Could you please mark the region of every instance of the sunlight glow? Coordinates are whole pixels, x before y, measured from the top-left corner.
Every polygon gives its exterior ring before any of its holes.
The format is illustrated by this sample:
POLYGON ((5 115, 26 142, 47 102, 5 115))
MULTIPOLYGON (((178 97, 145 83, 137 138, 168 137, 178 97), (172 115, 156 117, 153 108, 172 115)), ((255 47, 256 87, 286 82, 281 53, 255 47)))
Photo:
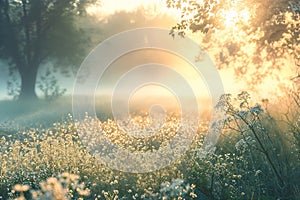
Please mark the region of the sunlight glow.
POLYGON ((227 27, 231 27, 235 25, 237 23, 238 19, 238 12, 235 10, 230 10, 226 12, 225 13, 225 20, 224 22, 227 27))
POLYGON ((233 28, 240 23, 244 24, 248 24, 251 16, 251 13, 246 9, 239 11, 235 9, 232 9, 228 10, 224 10, 222 13, 224 20, 224 24, 226 27, 227 28, 233 28))
MULTIPOLYGON (((231 58, 224 63, 219 63, 222 69, 220 73, 227 93, 236 93, 242 89, 244 90, 253 89, 249 82, 245 82, 247 78, 256 75, 257 67, 256 63, 252 63, 259 57, 264 61, 259 69, 261 74, 266 74, 265 69, 271 69, 273 64, 269 62, 267 53, 263 48, 257 56, 257 46, 255 42, 263 38, 265 33, 262 29, 258 29, 250 34, 248 32, 252 27, 251 21, 257 17, 256 14, 258 11, 256 6, 250 6, 250 2, 239 0, 226 0, 222 3, 215 1, 209 5, 204 4, 205 0, 194 0, 201 6, 205 6, 208 15, 214 19, 218 30, 214 33, 214 37, 210 37, 210 44, 207 48, 211 56, 217 64, 221 52, 224 57, 231 58), (227 50, 220 50, 222 45, 232 42, 236 44, 243 56, 229 57, 230 52, 227 50), (241 68, 246 62, 248 66, 247 71, 247 77, 245 74, 245 79, 235 80, 234 73, 243 73, 246 68, 241 68), (226 63, 230 63, 231 70, 223 70, 227 67, 226 63), (213 6, 219 6, 217 10, 212 10, 213 6)), ((197 7, 192 6, 186 1, 181 1, 180 7, 167 8, 166 4, 159 0, 113 0, 102 0, 100 5, 93 5, 87 9, 88 13, 107 23, 106 19, 110 16, 119 12, 133 12, 140 10, 145 16, 146 21, 155 18, 158 20, 157 24, 165 23, 167 28, 171 28, 174 24, 167 22, 165 15, 174 21, 185 20, 188 24, 194 22, 193 20, 198 13, 197 7)), ((197 79, 197 73, 187 70, 182 70, 181 67, 185 69, 190 67, 176 59, 172 58, 168 58, 169 62, 165 63, 172 66, 192 85, 193 89, 199 98, 205 96, 209 96, 206 93, 206 88, 202 80, 197 79)), ((289 70, 285 67, 285 70, 278 70, 280 81, 273 77, 265 78, 261 88, 257 89, 257 96, 270 97, 280 93, 278 86, 279 82, 287 86, 289 78, 293 72, 289 70), (263 88, 267 85, 268 91, 263 88)), ((203 33, 186 30, 187 36, 191 38, 201 45, 205 45, 205 38, 203 33)), ((291 35, 282 35, 286 38, 273 44, 280 47, 285 40, 290 39, 291 35)), ((284 59, 282 66, 285 66, 292 68, 293 64, 289 62, 289 59, 284 59)), ((140 20, 137 18, 131 18, 129 22, 132 24, 140 20)), ((153 92, 163 96, 166 94, 158 91, 153 92)), ((286 15, 288 21, 292 20, 291 15, 286 15)))
POLYGON ((134 12, 138 10, 138 9, 142 9, 146 18, 148 19, 152 19, 160 15, 165 14, 170 14, 174 15, 175 13, 176 17, 180 17, 181 12, 174 10, 167 8, 166 2, 159 0, 138 0, 140 1, 132 0, 113 0, 115 1, 107 0, 101 0, 101 4, 93 4, 86 8, 87 13, 90 15, 97 16, 99 20, 100 19, 104 19, 114 14, 122 11, 129 12, 134 12))

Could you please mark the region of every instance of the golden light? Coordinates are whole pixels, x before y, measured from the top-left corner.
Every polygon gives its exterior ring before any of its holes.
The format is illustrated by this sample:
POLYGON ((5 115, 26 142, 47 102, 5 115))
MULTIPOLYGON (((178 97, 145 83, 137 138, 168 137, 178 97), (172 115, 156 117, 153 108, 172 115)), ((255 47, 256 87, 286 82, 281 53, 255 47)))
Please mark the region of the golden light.
POLYGON ((227 27, 231 27, 235 25, 237 23, 238 19, 238 12, 235 10, 228 10, 230 11, 226 11, 224 14, 225 21, 224 22, 224 23, 226 26, 227 27))
POLYGON ((247 9, 243 10, 240 12, 240 16, 243 22, 247 22, 248 23, 250 19, 251 15, 252 14, 248 11, 250 10, 245 10, 247 9))
POLYGON ((96 4, 89 5, 86 9, 87 13, 91 15, 96 16, 100 19, 104 19, 116 13, 123 11, 128 12, 134 12, 140 9, 142 9, 147 19, 152 19, 161 14, 169 14, 170 16, 174 16, 179 18, 181 14, 181 10, 179 13, 179 9, 170 9, 167 7, 167 3, 165 1, 157 0, 138 0, 140 1, 132 0, 101 0, 101 2, 96 4))
POLYGON ((92 5, 91 5, 87 7, 86 10, 88 14, 93 14, 97 13, 100 8, 100 6, 92 5))
POLYGON ((227 28, 233 28, 239 24, 240 23, 244 24, 248 24, 251 17, 251 15, 250 11, 246 9, 239 11, 235 9, 231 9, 229 10, 224 10, 222 13, 223 18, 224 20, 224 24, 226 27, 227 28))

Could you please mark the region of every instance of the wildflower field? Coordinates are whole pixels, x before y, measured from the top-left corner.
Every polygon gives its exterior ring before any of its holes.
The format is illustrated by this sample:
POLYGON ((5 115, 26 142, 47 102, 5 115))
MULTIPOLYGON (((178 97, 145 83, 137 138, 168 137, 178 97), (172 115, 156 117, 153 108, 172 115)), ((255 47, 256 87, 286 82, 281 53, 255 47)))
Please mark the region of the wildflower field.
POLYGON ((300 0, 113 0, 0 0, 0 200, 203 200, 300 200, 300 24, 300 0))
MULTIPOLYGON (((99 160, 86 144, 83 138, 92 136, 87 134, 98 133, 107 139, 114 144, 133 153, 140 152, 152 152, 164 147, 175 136, 179 129, 180 117, 174 113, 168 113, 166 120, 162 128, 150 137, 138 138, 133 135, 129 136, 125 131, 119 128, 117 122, 112 119, 99 120, 88 116, 82 121, 75 121, 70 114, 50 125, 7 130, 2 125, 0 144, 0 199, 126 199, 299 199, 300 193, 299 180, 300 176, 299 147, 300 143, 299 98, 296 93, 292 93, 285 101, 289 105, 285 108, 281 105, 273 104, 266 99, 257 103, 252 103, 250 95, 246 92, 242 92, 238 96, 224 95, 220 98, 217 108, 225 113, 225 118, 212 122, 202 120, 194 137, 190 147, 180 158, 160 169, 145 173, 132 173, 115 170, 99 160), (205 156, 200 156, 203 152, 202 146, 208 132, 216 126, 222 131, 216 144, 205 156)), ((151 120, 147 112, 132 114, 133 121, 140 127, 146 126, 151 120)), ((96 147, 99 141, 94 141, 91 146, 96 147)), ((128 130, 134 131, 128 123, 128 130)), ((186 133, 190 130, 186 127, 186 133)))

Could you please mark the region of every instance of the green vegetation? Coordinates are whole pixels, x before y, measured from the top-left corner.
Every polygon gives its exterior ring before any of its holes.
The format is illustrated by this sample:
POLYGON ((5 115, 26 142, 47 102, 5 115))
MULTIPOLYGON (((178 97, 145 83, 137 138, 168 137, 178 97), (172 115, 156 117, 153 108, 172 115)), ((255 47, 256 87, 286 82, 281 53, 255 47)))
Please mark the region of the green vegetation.
MULTIPOLYGON (((85 6, 96 2, 87 0, 78 0, 57 1, 53 0, 47 1, 23 0, 4 0, 0 2, 0 58, 8 63, 4 66, 9 68, 12 79, 8 84, 9 94, 15 98, 24 99, 26 100, 36 98, 35 88, 37 80, 38 70, 41 66, 52 63, 55 68, 63 68, 62 73, 68 75, 70 66, 77 66, 82 60, 85 54, 85 46, 88 41, 87 37, 83 35, 83 31, 78 27, 77 18, 85 13, 85 6), (20 76, 20 83, 15 85, 17 72, 20 76)), ((44 75, 42 78, 47 79, 48 83, 40 84, 38 86, 45 95, 45 98, 49 98, 49 95, 55 97, 61 93, 56 83, 56 79, 44 75)))
MULTIPOLYGON (((126 173, 110 169, 93 156, 82 143, 81 136, 81 129, 77 126, 91 125, 91 118, 87 118, 84 123, 75 122, 70 115, 61 123, 55 123, 52 128, 42 129, 30 129, 18 134, 12 140, 8 134, 3 134, 0 143, 1 148, 0 159, 0 192, 3 199, 129 199, 289 199, 298 199, 300 192, 299 178, 300 160, 299 138, 300 133, 299 114, 299 97, 295 94, 291 94, 287 112, 281 113, 270 110, 276 106, 265 100, 260 104, 251 104, 250 94, 243 92, 235 98, 230 95, 222 96, 217 107, 226 112, 226 118, 212 123, 211 127, 217 126, 222 128, 222 133, 214 150, 204 157, 201 156, 203 140, 208 129, 209 125, 202 122, 199 128, 198 133, 189 151, 184 154, 179 160, 160 170, 147 173, 126 173)), ((176 128, 166 131, 168 127, 164 131, 169 134, 158 135, 142 142, 133 138, 120 134, 116 124, 111 119, 100 123, 106 137, 112 142, 132 151, 150 151, 161 147, 176 134, 176 128)), ((146 122, 147 116, 137 121, 142 124, 146 122)), ((179 122, 173 119, 173 123, 167 123, 170 127, 179 122)))

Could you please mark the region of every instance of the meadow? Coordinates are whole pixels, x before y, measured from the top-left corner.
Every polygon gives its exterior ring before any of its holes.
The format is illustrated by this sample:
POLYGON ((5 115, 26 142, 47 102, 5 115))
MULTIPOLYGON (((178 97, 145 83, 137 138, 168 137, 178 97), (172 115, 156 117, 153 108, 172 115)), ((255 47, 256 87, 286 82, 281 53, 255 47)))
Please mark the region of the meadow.
MULTIPOLYGON (((203 117, 189 149, 179 159, 160 169, 146 173, 131 173, 115 170, 99 160, 90 150, 82 138, 88 133, 99 133, 112 143, 133 153, 138 152, 152 152, 164 147, 179 131, 180 117, 173 113, 168 113, 164 125, 151 137, 139 138, 127 135, 109 115, 98 119, 88 116, 82 121, 75 121, 71 114, 66 115, 71 108, 56 102, 46 103, 42 102, 33 106, 19 107, 15 102, 15 112, 10 111, 11 102, 1 102, 2 109, 0 136, 0 199, 99 199, 111 200, 124 199, 250 199, 300 199, 300 115, 300 99, 298 93, 290 93, 280 100, 285 103, 273 103, 266 99, 259 102, 253 102, 250 95, 245 91, 236 96, 227 94, 221 97, 216 109, 225 113, 225 117, 217 121, 212 122, 203 117), (204 156, 202 147, 208 131, 217 128, 222 132, 215 147, 204 156), (56 107, 60 112, 52 112, 51 106, 56 107), (21 107, 23 114, 19 115, 21 107)), ((149 123, 149 113, 137 112, 132 117, 138 126, 143 127, 149 123)), ((188 134, 188 126, 184 131, 188 134)), ((98 142, 93 143, 96 147, 98 142)))

